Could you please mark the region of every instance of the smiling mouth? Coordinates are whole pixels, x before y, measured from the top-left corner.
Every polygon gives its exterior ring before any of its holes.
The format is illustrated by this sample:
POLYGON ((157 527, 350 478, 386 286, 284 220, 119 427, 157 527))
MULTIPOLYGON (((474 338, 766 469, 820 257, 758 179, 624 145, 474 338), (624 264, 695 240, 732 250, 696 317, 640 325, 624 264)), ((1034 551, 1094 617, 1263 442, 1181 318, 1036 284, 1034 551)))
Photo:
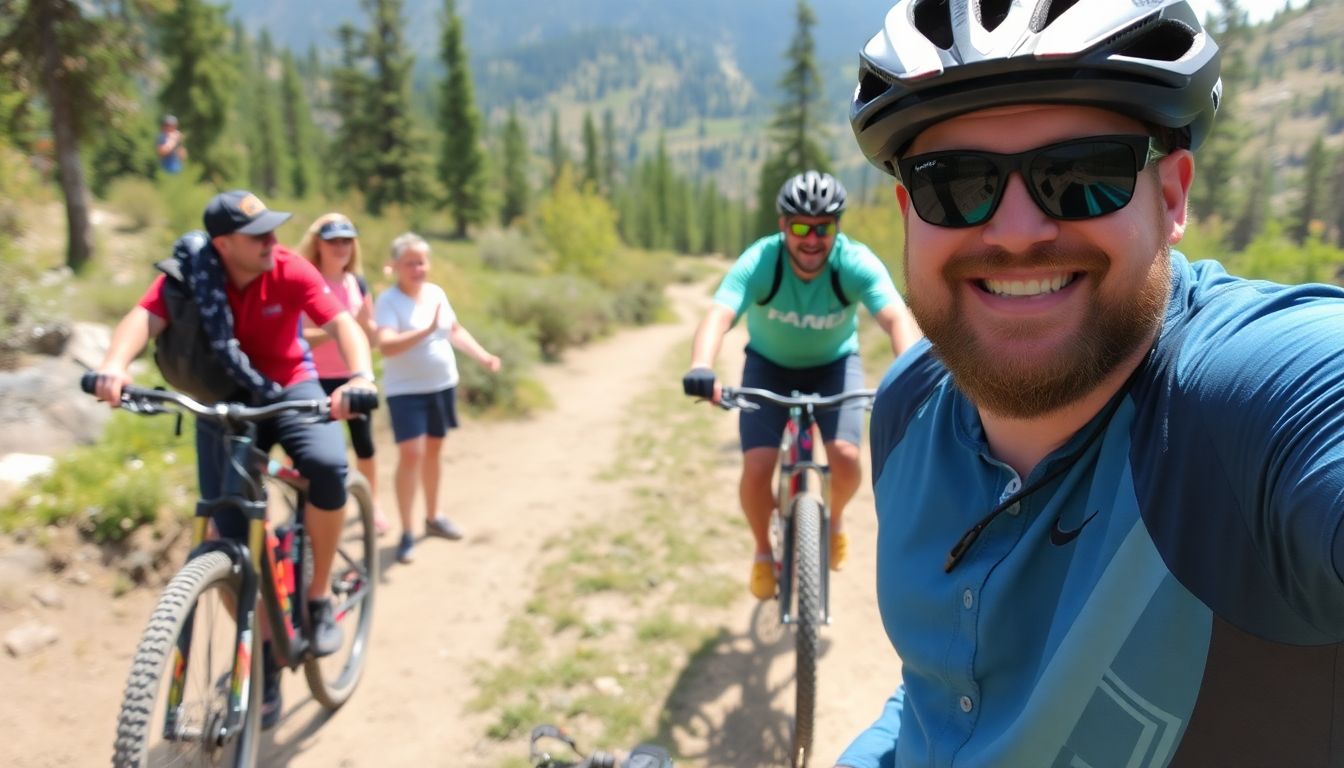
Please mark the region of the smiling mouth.
POLYGON ((1051 294, 1061 291, 1080 277, 1081 273, 1067 273, 1044 278, 1027 280, 1010 280, 982 279, 974 281, 979 288, 995 296, 1025 298, 1051 294))

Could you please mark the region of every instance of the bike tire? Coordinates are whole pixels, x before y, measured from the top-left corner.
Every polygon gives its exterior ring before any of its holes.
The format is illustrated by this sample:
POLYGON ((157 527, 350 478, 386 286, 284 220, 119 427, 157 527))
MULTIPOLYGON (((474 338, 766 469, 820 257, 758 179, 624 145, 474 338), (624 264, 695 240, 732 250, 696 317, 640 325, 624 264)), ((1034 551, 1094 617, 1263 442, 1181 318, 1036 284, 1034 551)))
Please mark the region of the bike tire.
POLYGON ((354 621, 342 620, 346 634, 345 646, 335 654, 326 658, 307 657, 304 662, 304 672, 312 695, 325 709, 336 710, 350 698, 358 684, 366 662, 374 609, 374 599, 379 578, 377 535, 375 527, 373 496, 367 480, 353 471, 347 483, 347 515, 336 559, 333 564, 334 600, 342 602, 344 589, 359 590, 361 596, 348 607, 354 621))
MULTIPOLYGON (((159 765, 226 765, 238 768, 256 765, 260 734, 262 671, 259 635, 255 635, 251 655, 252 674, 242 733, 222 751, 205 737, 221 713, 220 701, 209 702, 200 716, 202 724, 200 743, 191 740, 154 742, 166 714, 155 711, 166 704, 175 648, 188 620, 210 622, 209 616, 197 616, 204 597, 213 589, 221 590, 220 598, 237 604, 240 582, 230 557, 222 552, 209 552, 188 561, 166 586, 149 620, 134 656, 118 718, 113 763, 118 768, 141 768, 159 765), (197 754, 164 755, 171 751, 197 754)), ((187 666, 188 687, 196 668, 195 678, 206 680, 206 695, 213 699, 223 698, 223 708, 227 708, 227 691, 233 687, 232 663, 235 655, 236 621, 227 608, 223 612, 234 625, 226 632, 205 632, 204 647, 196 647, 197 632, 209 626, 193 627, 193 644, 187 666), (211 667, 215 639, 230 638, 220 658, 228 661, 227 671, 219 677, 211 667)), ((192 707, 185 698, 179 710, 189 717, 192 707)))
POLYGON ((793 768, 803 768, 811 757, 815 711, 822 587, 821 539, 821 510, 818 500, 805 494, 795 499, 793 506, 794 555, 797 605, 795 624, 796 671, 795 678, 795 721, 791 756, 793 768))

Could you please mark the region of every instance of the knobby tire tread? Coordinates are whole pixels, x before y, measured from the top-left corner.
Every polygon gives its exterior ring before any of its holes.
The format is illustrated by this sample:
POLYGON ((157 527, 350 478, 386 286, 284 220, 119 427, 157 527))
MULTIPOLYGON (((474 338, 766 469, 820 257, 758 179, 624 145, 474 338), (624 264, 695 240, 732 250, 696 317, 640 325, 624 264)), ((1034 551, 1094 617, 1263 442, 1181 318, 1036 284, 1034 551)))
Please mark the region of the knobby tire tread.
MULTIPOLYGON (((231 559, 224 552, 210 552, 190 560, 174 576, 162 593, 143 634, 133 659, 118 718, 113 761, 115 768, 141 768, 149 765, 148 742, 156 701, 167 666, 186 617, 201 595, 215 583, 227 583, 226 588, 236 596, 237 584, 231 559)), ((255 749, 258 743, 261 680, 259 653, 254 654, 252 694, 245 731, 239 738, 243 740, 238 763, 251 766, 255 761, 255 749)))
POLYGON ((817 499, 804 495, 794 501, 793 518, 797 608, 795 615, 796 670, 795 681, 796 700, 792 763, 795 768, 805 767, 812 753, 821 613, 822 578, 821 541, 821 510, 817 499))

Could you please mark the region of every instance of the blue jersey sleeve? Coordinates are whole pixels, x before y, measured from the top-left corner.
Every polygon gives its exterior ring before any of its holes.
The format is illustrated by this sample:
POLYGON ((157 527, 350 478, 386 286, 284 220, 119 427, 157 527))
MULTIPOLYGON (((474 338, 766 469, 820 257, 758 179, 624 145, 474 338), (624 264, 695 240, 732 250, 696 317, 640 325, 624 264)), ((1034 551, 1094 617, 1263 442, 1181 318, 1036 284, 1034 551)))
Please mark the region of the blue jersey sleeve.
POLYGON ((848 768, 894 768, 905 690, 902 684, 887 701, 878 720, 855 739, 836 762, 838 766, 844 766, 848 768))
MULTIPOLYGON (((1259 582, 1233 583, 1236 578, 1223 573, 1228 602, 1254 606, 1258 592, 1281 603, 1303 623, 1295 639, 1305 642, 1344 641, 1344 543, 1341 539, 1341 521, 1344 517, 1344 292, 1331 286, 1309 285, 1287 287, 1257 282, 1219 281, 1219 267, 1201 263, 1194 268, 1212 274, 1200 296, 1194 297, 1194 318, 1182 341, 1170 381, 1175 389, 1166 441, 1176 457, 1188 457, 1189 485, 1228 484, 1234 509, 1213 509, 1208 485, 1200 492, 1206 503, 1187 507, 1198 513, 1184 524, 1199 526, 1210 540, 1244 539, 1258 560, 1259 582), (1238 526, 1227 532, 1224 513, 1239 514, 1238 526)), ((1256 632, 1259 618, 1248 614, 1242 628, 1256 632)))

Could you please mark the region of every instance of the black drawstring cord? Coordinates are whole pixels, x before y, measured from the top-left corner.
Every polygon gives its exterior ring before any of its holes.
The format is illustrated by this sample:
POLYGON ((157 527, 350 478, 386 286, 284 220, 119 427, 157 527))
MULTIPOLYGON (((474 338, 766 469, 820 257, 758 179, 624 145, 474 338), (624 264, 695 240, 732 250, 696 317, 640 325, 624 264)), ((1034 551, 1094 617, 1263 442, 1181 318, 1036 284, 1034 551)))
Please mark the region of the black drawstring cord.
POLYGON ((944 573, 950 573, 962 559, 981 534, 997 516, 1030 494, 1035 492, 1067 471, 1085 454, 1088 449, 1104 432, 1126 396, 1137 375, 1145 366, 1141 363, 1130 375, 1108 405, 1107 411, 1100 422, 1084 442, 1067 461, 1063 462, 1055 469, 1029 486, 1017 492, 999 504, 988 514, 964 533, 948 554, 944 566, 944 573))

